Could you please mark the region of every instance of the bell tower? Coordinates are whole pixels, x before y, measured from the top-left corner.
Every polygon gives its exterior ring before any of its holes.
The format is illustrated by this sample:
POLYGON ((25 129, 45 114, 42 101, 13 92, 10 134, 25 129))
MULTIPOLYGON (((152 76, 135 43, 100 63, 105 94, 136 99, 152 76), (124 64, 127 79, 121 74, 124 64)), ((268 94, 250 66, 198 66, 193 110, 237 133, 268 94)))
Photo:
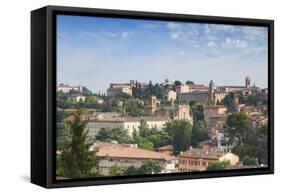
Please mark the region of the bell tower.
POLYGON ((246 88, 250 88, 250 84, 251 80, 249 76, 247 75, 245 79, 245 86, 246 88))

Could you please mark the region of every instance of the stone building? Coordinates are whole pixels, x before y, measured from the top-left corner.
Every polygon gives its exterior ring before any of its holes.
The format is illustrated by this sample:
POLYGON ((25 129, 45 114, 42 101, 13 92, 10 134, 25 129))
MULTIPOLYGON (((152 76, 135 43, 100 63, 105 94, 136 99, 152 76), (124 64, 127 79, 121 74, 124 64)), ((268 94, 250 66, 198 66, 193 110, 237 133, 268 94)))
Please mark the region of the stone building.
POLYGON ((185 120, 191 123, 192 123, 192 116, 190 112, 190 106, 188 105, 183 104, 167 106, 157 106, 157 97, 155 96, 151 96, 150 99, 150 105, 147 107, 145 109, 146 114, 153 117, 167 117, 173 120, 179 119, 180 120, 185 120))
POLYGON ((132 96, 132 88, 131 83, 111 83, 109 88, 107 90, 107 96, 110 97, 114 97, 119 94, 122 93, 128 94, 128 95, 132 96))
POLYGON ((117 166, 124 170, 132 166, 136 168, 140 168, 146 160, 152 160, 157 163, 162 169, 160 173, 170 173, 176 171, 175 164, 175 157, 168 154, 138 148, 136 144, 123 144, 104 142, 97 142, 96 145, 98 148, 97 156, 106 157, 99 162, 99 169, 103 175, 109 175, 111 170, 113 166, 117 166))
POLYGON ((199 171, 203 171, 207 170, 207 167, 212 164, 216 162, 223 161, 229 161, 231 166, 236 165, 239 161, 239 156, 229 152, 225 152, 216 150, 209 150, 193 148, 191 148, 187 151, 182 153, 178 156, 179 163, 179 167, 178 168, 180 172, 188 172, 199 171))
POLYGON ((107 128, 111 129, 118 128, 123 129, 128 131, 129 135, 133 135, 132 134, 134 130, 139 130, 140 122, 141 120, 145 120, 149 128, 155 128, 160 131, 164 129, 165 125, 165 123, 170 121, 171 119, 167 117, 160 116, 156 116, 152 117, 151 116, 145 117, 131 117, 123 116, 117 113, 113 113, 109 112, 107 113, 93 113, 93 115, 88 118, 88 121, 87 128, 89 131, 89 136, 91 137, 95 137, 99 132, 101 128, 107 128))
POLYGON ((176 87, 177 99, 178 100, 187 104, 191 102, 195 102, 201 104, 206 104, 210 100, 214 103, 216 104, 222 101, 228 93, 232 92, 234 93, 251 94, 260 89, 256 87, 251 87, 251 81, 249 76, 248 75, 245 79, 245 85, 243 86, 216 86, 212 79, 209 84, 209 87, 207 86, 195 84, 183 84, 179 86, 176 87))
POLYGON ((83 92, 83 88, 80 84, 80 86, 72 86, 61 84, 56 86, 56 91, 60 92, 58 91, 60 91, 64 93, 68 93, 72 90, 74 91, 83 92))
POLYGON ((74 102, 84 102, 86 98, 86 97, 80 94, 73 94, 69 96, 68 99, 72 100, 74 102))
POLYGON ((221 105, 208 105, 204 107, 204 117, 207 128, 210 129, 214 127, 218 127, 223 126, 223 125, 226 121, 227 115, 226 110, 227 112, 227 108, 225 106, 221 105))

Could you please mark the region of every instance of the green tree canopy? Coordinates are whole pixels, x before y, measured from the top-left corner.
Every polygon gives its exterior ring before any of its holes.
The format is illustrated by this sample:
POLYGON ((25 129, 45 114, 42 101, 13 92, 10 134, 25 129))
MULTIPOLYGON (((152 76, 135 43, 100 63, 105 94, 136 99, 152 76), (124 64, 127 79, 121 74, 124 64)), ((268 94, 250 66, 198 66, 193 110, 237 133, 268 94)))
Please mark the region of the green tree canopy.
POLYGON ((177 155, 182 151, 185 151, 191 145, 192 127, 190 123, 186 121, 182 120, 176 120, 166 123, 166 127, 165 129, 168 134, 172 137, 172 142, 174 150, 174 154, 177 155))
POLYGON ((226 129, 225 131, 229 139, 229 143, 231 144, 235 143, 237 145, 241 145, 247 141, 252 129, 251 122, 249 116, 244 112, 237 112, 239 113, 234 113, 228 116, 226 122, 226 129))
POLYGON ((57 167, 58 175, 67 178, 82 178, 100 176, 100 174, 97 167, 101 158, 97 157, 96 154, 98 150, 93 148, 93 143, 88 137, 88 131, 85 129, 87 124, 87 120, 82 120, 81 116, 82 112, 81 110, 74 114, 74 120, 67 122, 68 127, 71 131, 72 137, 71 143, 65 146, 62 150, 61 154, 58 158, 57 167))
POLYGON ((246 156, 243 157, 242 161, 243 165, 258 165, 258 162, 256 158, 252 157, 250 157, 246 155, 246 156))
POLYGON ((189 80, 188 80, 184 83, 189 84, 194 84, 194 82, 189 80))
POLYGON ((151 160, 148 160, 144 161, 143 165, 139 168, 139 174, 153 174, 161 172, 161 167, 154 162, 154 161, 150 159, 151 160))
POLYGON ((230 163, 229 161, 220 161, 222 162, 218 161, 220 162, 215 162, 210 165, 208 165, 207 170, 224 170, 228 165, 229 167, 230 163))

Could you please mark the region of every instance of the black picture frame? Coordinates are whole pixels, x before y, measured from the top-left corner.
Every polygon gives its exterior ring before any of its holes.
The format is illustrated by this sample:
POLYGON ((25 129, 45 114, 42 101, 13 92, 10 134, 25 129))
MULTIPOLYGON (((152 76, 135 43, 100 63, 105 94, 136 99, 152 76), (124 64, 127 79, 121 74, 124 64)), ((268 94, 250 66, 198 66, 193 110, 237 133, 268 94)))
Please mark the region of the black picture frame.
POLYGON ((166 13, 160 13, 118 10, 53 6, 47 6, 31 12, 31 182, 38 185, 48 188, 80 186, 114 184, 144 182, 208 178, 249 175, 270 174, 274 174, 274 21, 270 20, 252 19, 225 17, 204 16, 166 13), (162 174, 143 176, 121 177, 89 178, 85 179, 55 180, 55 169, 56 165, 55 161, 56 135, 55 129, 56 111, 56 14, 97 16, 110 17, 158 20, 179 21, 185 21, 202 23, 230 24, 234 25, 263 26, 268 27, 268 88, 269 102, 268 106, 269 112, 269 139, 268 143, 269 153, 269 163, 268 167, 252 169, 245 169, 222 171, 213 171, 184 173, 162 174))

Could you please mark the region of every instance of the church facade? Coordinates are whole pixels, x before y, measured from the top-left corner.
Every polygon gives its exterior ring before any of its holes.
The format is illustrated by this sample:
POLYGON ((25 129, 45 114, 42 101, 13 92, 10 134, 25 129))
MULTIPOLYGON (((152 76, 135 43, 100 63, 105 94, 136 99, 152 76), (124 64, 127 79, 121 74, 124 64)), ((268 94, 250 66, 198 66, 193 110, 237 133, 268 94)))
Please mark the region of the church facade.
POLYGON ((211 100, 212 104, 216 104, 222 101, 228 93, 232 92, 235 93, 243 93, 241 94, 249 93, 249 94, 253 92, 257 89, 255 86, 251 87, 251 81, 249 76, 248 75, 245 79, 245 85, 243 86, 218 86, 214 84, 213 80, 210 81, 209 86, 210 87, 206 86, 197 84, 185 84, 181 85, 176 88, 177 96, 177 100, 184 103, 189 104, 190 102, 194 102, 205 105, 206 104, 211 100))

